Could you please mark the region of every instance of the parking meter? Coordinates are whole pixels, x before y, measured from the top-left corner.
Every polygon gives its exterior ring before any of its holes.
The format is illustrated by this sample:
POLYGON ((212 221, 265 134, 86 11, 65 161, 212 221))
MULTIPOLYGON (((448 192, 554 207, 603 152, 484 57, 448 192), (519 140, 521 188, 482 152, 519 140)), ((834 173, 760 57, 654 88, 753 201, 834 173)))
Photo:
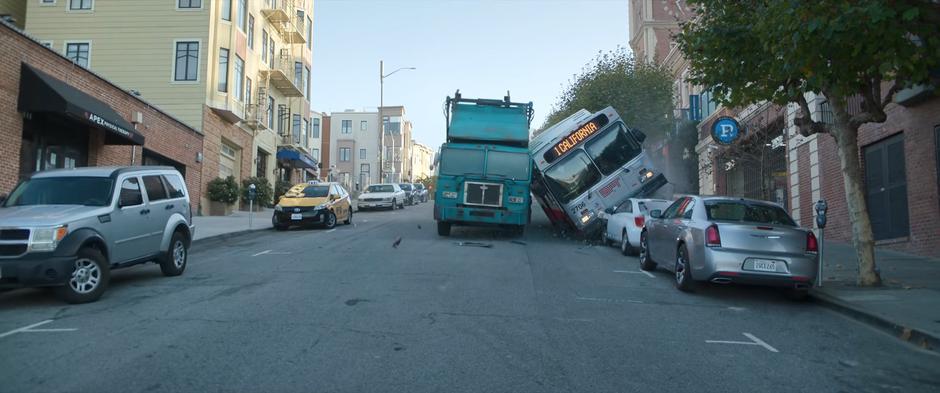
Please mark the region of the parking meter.
POLYGON ((255 200, 257 196, 257 192, 256 185, 254 184, 250 184, 248 188, 248 198, 251 202, 255 200))
POLYGON ((815 205, 816 217, 816 221, 817 227, 821 229, 825 228, 827 221, 827 210, 828 206, 825 200, 819 200, 815 205))

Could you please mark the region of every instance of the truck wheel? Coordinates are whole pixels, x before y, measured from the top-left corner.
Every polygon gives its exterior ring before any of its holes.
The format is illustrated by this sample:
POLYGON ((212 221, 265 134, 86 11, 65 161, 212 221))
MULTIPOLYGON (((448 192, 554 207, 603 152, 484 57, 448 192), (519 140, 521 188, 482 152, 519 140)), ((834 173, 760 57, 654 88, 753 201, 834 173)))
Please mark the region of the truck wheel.
POLYGON ((449 236, 451 231, 451 223, 442 221, 438 221, 437 224, 437 231, 439 236, 449 236))
POLYGON ((78 251, 74 265, 74 269, 65 285, 55 288, 54 293, 60 299, 68 303, 73 304, 92 302, 98 300, 106 289, 110 278, 110 268, 104 256, 98 250, 86 247, 78 251))
POLYGON ((169 247, 166 254, 160 262, 160 266, 162 273, 166 276, 178 276, 182 274, 185 269, 188 258, 188 242, 183 234, 177 231, 172 236, 169 247))

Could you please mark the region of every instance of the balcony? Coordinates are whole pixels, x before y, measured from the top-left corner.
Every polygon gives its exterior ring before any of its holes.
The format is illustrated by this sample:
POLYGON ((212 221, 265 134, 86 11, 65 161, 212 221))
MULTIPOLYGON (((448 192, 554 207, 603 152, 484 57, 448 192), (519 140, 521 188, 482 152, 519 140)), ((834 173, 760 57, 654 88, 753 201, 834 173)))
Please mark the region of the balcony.
POLYGON ((303 78, 302 76, 296 75, 294 65, 299 59, 294 60, 294 58, 282 56, 274 60, 274 66, 266 69, 262 68, 259 72, 262 80, 268 80, 271 86, 279 91, 286 97, 304 97, 304 91, 302 86, 298 86, 295 82, 303 78))
POLYGON ((266 113, 264 105, 255 103, 246 105, 245 114, 245 118, 242 122, 243 125, 248 128, 254 130, 260 130, 266 128, 266 113))
POLYGON ((225 97, 220 98, 210 101, 208 106, 218 115, 224 119, 224 120, 233 124, 245 120, 245 109, 244 104, 235 101, 226 95, 225 97))
MULTIPOLYGON (((275 27, 285 42, 289 44, 302 44, 306 43, 303 26, 298 26, 294 20, 297 9, 301 4, 291 0, 270 0, 263 3, 261 12, 264 17, 275 27)), ((302 24, 304 21, 298 21, 302 24)))

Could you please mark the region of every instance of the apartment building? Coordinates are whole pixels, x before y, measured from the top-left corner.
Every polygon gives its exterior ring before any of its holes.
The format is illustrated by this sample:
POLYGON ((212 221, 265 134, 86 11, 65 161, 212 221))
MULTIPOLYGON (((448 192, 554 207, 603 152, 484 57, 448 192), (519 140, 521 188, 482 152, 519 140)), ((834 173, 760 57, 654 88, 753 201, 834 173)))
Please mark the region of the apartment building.
POLYGON ((409 180, 411 168, 411 149, 412 123, 406 117, 406 112, 404 106, 387 106, 382 108, 383 122, 385 134, 384 141, 383 173, 385 182, 401 182, 409 180))
POLYGON ((414 181, 425 178, 430 178, 433 174, 431 167, 433 164, 435 150, 428 146, 412 140, 411 167, 412 168, 410 181, 414 181))
POLYGON ((260 175, 273 184, 275 179, 296 181, 318 176, 318 163, 311 153, 319 145, 312 137, 315 115, 309 107, 312 56, 313 2, 309 0, 29 0, 26 4, 25 31, 72 60, 76 65, 90 69, 105 76, 178 118, 204 135, 203 185, 213 178, 231 176, 241 179, 260 175))
POLYGON ((379 148, 379 135, 378 112, 372 111, 357 111, 350 109, 341 112, 333 112, 329 117, 330 125, 328 151, 329 166, 325 177, 329 180, 339 182, 350 191, 355 192, 359 191, 371 184, 379 182, 378 164, 379 148))

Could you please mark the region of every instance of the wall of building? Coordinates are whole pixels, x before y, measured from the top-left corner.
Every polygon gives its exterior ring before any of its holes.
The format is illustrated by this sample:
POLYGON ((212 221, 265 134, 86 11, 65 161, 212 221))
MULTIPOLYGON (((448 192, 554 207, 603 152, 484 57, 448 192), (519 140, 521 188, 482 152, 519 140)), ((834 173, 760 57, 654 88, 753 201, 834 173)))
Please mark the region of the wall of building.
POLYGON ((15 185, 19 172, 19 160, 22 137, 23 117, 17 110, 21 64, 25 63, 62 81, 96 98, 109 105, 126 120, 130 121, 135 113, 140 112, 143 120, 136 129, 145 136, 145 145, 141 147, 103 145, 104 132, 96 129, 90 130, 89 150, 89 165, 128 165, 141 163, 143 148, 148 149, 187 166, 186 181, 195 210, 199 208, 202 192, 201 188, 203 165, 197 161, 197 155, 203 150, 203 138, 201 134, 154 106, 126 92, 126 89, 72 64, 69 60, 46 48, 5 24, 0 23, 0 59, 0 125, 0 140, 4 141, 0 146, 0 192, 9 192, 15 185))
POLYGON ((0 15, 6 15, 13 19, 11 20, 15 26, 21 29, 25 27, 26 12, 28 0, 0 0, 0 15))
POLYGON ((378 112, 364 112, 346 111, 344 112, 333 112, 330 117, 330 133, 329 162, 331 166, 335 166, 332 173, 350 173, 350 189, 354 191, 356 182, 360 182, 360 188, 379 181, 378 168, 378 157, 379 135, 378 112), (347 147, 351 149, 350 161, 345 162, 340 161, 339 151, 340 147, 347 147), (362 184, 360 172, 361 164, 368 164, 370 170, 368 176, 367 184, 362 184), (351 132, 347 134, 342 133, 342 126, 343 120, 351 121, 351 132), (366 159, 361 159, 359 149, 366 149, 366 159), (366 122, 366 129, 362 131, 361 126, 362 121, 366 122))
MULTIPOLYGON (((220 160, 220 151, 223 140, 238 148, 235 153, 235 159, 239 172, 239 180, 252 175, 251 171, 253 167, 252 163, 253 151, 248 149, 253 149, 253 136, 251 132, 232 125, 207 106, 203 105, 205 123, 203 127, 204 138, 203 185, 204 194, 207 182, 220 176, 219 166, 220 160)), ((208 205, 208 199, 203 199, 204 205, 208 205)))
POLYGON ((331 127, 332 119, 330 116, 322 116, 321 129, 321 136, 320 159, 321 170, 320 175, 321 179, 327 179, 331 171, 330 167, 331 163, 334 158, 332 154, 332 147, 333 145, 331 141, 332 135, 332 131, 331 127))

